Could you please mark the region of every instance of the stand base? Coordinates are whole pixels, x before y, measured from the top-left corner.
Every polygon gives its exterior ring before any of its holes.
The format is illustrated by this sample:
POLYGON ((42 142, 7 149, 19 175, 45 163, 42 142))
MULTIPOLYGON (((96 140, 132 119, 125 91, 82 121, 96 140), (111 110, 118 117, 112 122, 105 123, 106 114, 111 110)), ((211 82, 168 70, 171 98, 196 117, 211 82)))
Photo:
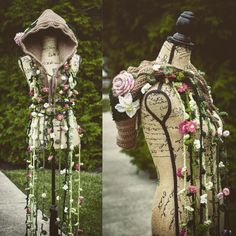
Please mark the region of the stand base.
POLYGON ((59 236, 58 231, 58 226, 56 222, 57 220, 56 221, 57 217, 57 206, 55 205, 51 205, 50 210, 51 215, 50 216, 50 236, 59 236))

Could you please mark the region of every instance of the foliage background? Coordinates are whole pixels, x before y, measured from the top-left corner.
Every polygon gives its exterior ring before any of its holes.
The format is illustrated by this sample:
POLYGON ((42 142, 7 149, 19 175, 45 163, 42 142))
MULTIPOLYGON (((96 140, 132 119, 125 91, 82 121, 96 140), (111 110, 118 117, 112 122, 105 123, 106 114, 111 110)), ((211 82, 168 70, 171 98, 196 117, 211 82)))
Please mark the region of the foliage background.
MULTIPOLYGON (((222 110, 226 111, 230 114, 226 120, 226 128, 230 129, 231 135, 227 143, 230 162, 231 200, 233 207, 232 220, 235 213, 235 209, 236 187, 235 183, 236 177, 236 118, 236 71, 235 56, 236 48, 235 44, 236 40, 236 16, 235 12, 236 6, 236 1, 232 0, 223 1, 219 0, 211 0, 207 1, 201 0, 166 1, 158 0, 104 0, 103 9, 104 15, 103 42, 104 54, 109 60, 110 78, 121 71, 131 65, 136 66, 144 59, 149 60, 155 59, 163 43, 166 39, 168 35, 175 33, 175 23, 180 13, 186 10, 194 11, 196 18, 196 24, 192 38, 195 45, 192 52, 192 63, 199 69, 206 72, 208 85, 212 86, 213 97, 216 105, 222 110)), ((138 168, 147 171, 152 178, 156 175, 154 166, 141 132, 138 142, 137 148, 128 152, 131 157, 131 162, 135 164, 138 168)))
POLYGON ((101 101, 101 69, 102 47, 101 41, 102 19, 102 14, 101 10, 102 4, 102 0, 59 1, 37 0, 33 1, 21 0, 10 0, 8 1, 0 1, 0 20, 1 24, 0 31, 0 112, 0 163, 8 163, 19 166, 23 166, 27 145, 24 141, 26 136, 26 130, 29 116, 28 109, 30 102, 26 80, 19 68, 17 61, 22 52, 20 48, 14 43, 14 37, 17 32, 24 31, 45 9, 50 8, 63 17, 68 23, 77 36, 79 43, 78 52, 82 58, 82 62, 78 76, 78 82, 77 89, 79 93, 76 109, 77 122, 85 129, 85 134, 82 140, 82 157, 85 164, 83 169, 90 170, 101 169, 101 101))

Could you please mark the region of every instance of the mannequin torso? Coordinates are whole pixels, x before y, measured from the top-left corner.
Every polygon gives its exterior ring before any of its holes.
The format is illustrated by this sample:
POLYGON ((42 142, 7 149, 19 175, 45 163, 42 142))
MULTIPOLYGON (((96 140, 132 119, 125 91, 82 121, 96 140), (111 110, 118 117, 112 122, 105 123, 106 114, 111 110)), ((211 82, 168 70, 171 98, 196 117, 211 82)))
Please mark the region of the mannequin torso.
MULTIPOLYGON (((185 206, 190 205, 189 200, 182 195, 176 194, 182 189, 187 189, 183 182, 178 180, 176 176, 176 172, 177 168, 182 166, 183 154, 184 151, 183 138, 179 131, 179 123, 186 119, 186 113, 179 95, 169 83, 162 83, 158 82, 152 86, 144 96, 141 107, 141 120, 145 138, 147 143, 159 176, 159 182, 154 199, 152 219, 152 228, 153 236, 171 236, 178 235, 181 229, 180 223, 183 221, 184 214, 183 214, 185 206), (175 225, 178 219, 178 227, 175 225), (178 204, 178 210, 175 208, 178 204)), ((185 71, 191 71, 195 73, 198 71, 190 62, 191 51, 187 48, 174 45, 166 40, 156 60, 156 64, 164 66, 168 64, 185 71)), ((206 150, 205 157, 206 168, 211 168, 215 169, 215 160, 210 163, 209 156, 209 143, 205 142, 204 146, 206 150)), ((208 135, 209 131, 207 122, 203 122, 203 129, 208 135)), ((212 215, 213 208, 209 206, 207 217, 212 215)), ((186 165, 188 170, 192 167, 188 157, 186 165)), ((210 123, 210 127, 214 135, 217 129, 210 123)), ((195 179, 195 185, 199 187, 199 179, 195 179)), ((222 126, 220 118, 215 114, 219 121, 219 125, 222 126)), ((212 180, 208 177, 205 177, 206 182, 212 180)), ((207 199, 212 200, 209 194, 207 199)), ((187 235, 193 235, 189 231, 187 235)), ((223 224, 223 219, 220 223, 223 224)))

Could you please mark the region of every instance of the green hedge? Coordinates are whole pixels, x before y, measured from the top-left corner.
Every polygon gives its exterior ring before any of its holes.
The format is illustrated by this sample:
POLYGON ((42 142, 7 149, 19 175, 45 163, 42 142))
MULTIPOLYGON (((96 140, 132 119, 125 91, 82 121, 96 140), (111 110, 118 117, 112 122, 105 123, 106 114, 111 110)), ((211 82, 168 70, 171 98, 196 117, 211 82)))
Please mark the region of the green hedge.
POLYGON ((50 8, 60 15, 65 19, 76 34, 79 41, 78 52, 83 59, 78 76, 78 82, 77 89, 79 92, 76 108, 76 114, 78 122, 85 130, 85 134, 82 140, 82 157, 86 170, 94 170, 101 167, 101 114, 102 110, 101 105, 101 74, 102 54, 101 33, 102 29, 101 10, 102 5, 101 0, 87 1, 88 0, 74 1, 52 1, 40 0, 34 1, 18 0, 12 1, 1 1, 0 6, 0 20, 1 24, 0 47, 0 115, 0 161, 16 165, 24 165, 24 161, 27 145, 25 141, 29 113, 28 108, 30 100, 26 80, 19 68, 17 62, 18 58, 21 54, 21 51, 14 42, 13 39, 16 33, 22 31, 40 15, 45 9, 50 8))

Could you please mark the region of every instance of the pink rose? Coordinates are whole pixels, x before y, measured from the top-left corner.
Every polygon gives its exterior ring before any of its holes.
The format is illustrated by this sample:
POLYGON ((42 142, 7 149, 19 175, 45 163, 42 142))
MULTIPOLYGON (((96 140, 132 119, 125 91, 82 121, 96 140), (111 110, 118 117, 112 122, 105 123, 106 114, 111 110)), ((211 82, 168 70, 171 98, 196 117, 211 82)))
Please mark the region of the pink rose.
POLYGON ((182 168, 177 168, 176 175, 181 178, 183 178, 182 172, 182 168))
POLYGON ((113 80, 113 85, 112 89, 113 89, 115 95, 118 96, 119 96, 131 91, 130 90, 134 87, 134 84, 135 82, 133 77, 132 74, 131 74, 126 71, 121 71, 113 80))
POLYGON ((53 155, 51 155, 48 157, 48 161, 51 161, 53 159, 53 155))
POLYGON ((186 120, 182 122, 179 124, 179 130, 181 134, 187 134, 188 132, 188 122, 190 122, 186 120))
POLYGON ((188 192, 191 193, 196 193, 197 191, 197 187, 195 186, 192 185, 188 186, 188 192))
POLYGON ((69 85, 66 85, 65 83, 64 87, 64 91, 67 91, 69 89, 69 85))
POLYGON ((15 43, 19 46, 21 46, 22 42, 22 38, 24 34, 23 32, 20 32, 16 34, 14 38, 15 43))
POLYGON ((224 196, 229 196, 230 195, 230 191, 229 188, 224 188, 222 192, 223 192, 224 196))
POLYGON ((29 96, 33 97, 34 96, 34 92, 35 91, 31 90, 30 89, 29 96))
POLYGON ((64 70, 68 70, 70 67, 71 66, 67 63, 65 64, 64 65, 64 70))
POLYGON ((197 122, 195 121, 190 121, 186 120, 182 122, 179 125, 179 132, 182 134, 192 133, 196 132, 197 128, 197 122))
POLYGON ((75 169, 78 171, 80 171, 80 164, 78 162, 75 166, 75 169))
POLYGON ((49 92, 49 88, 47 87, 43 87, 42 91, 45 93, 48 93, 49 92))
POLYGON ((196 132, 197 128, 197 122, 195 121, 189 121, 188 126, 188 132, 191 133, 192 133, 196 132))
POLYGON ((64 115, 62 114, 58 114, 57 116, 57 120, 62 121, 64 119, 64 115))
POLYGON ((182 86, 177 89, 178 92, 182 93, 186 91, 188 89, 188 85, 185 83, 183 83, 182 86))
POLYGON ((65 109, 68 109, 69 107, 68 103, 67 105, 66 103, 64 106, 65 109))

